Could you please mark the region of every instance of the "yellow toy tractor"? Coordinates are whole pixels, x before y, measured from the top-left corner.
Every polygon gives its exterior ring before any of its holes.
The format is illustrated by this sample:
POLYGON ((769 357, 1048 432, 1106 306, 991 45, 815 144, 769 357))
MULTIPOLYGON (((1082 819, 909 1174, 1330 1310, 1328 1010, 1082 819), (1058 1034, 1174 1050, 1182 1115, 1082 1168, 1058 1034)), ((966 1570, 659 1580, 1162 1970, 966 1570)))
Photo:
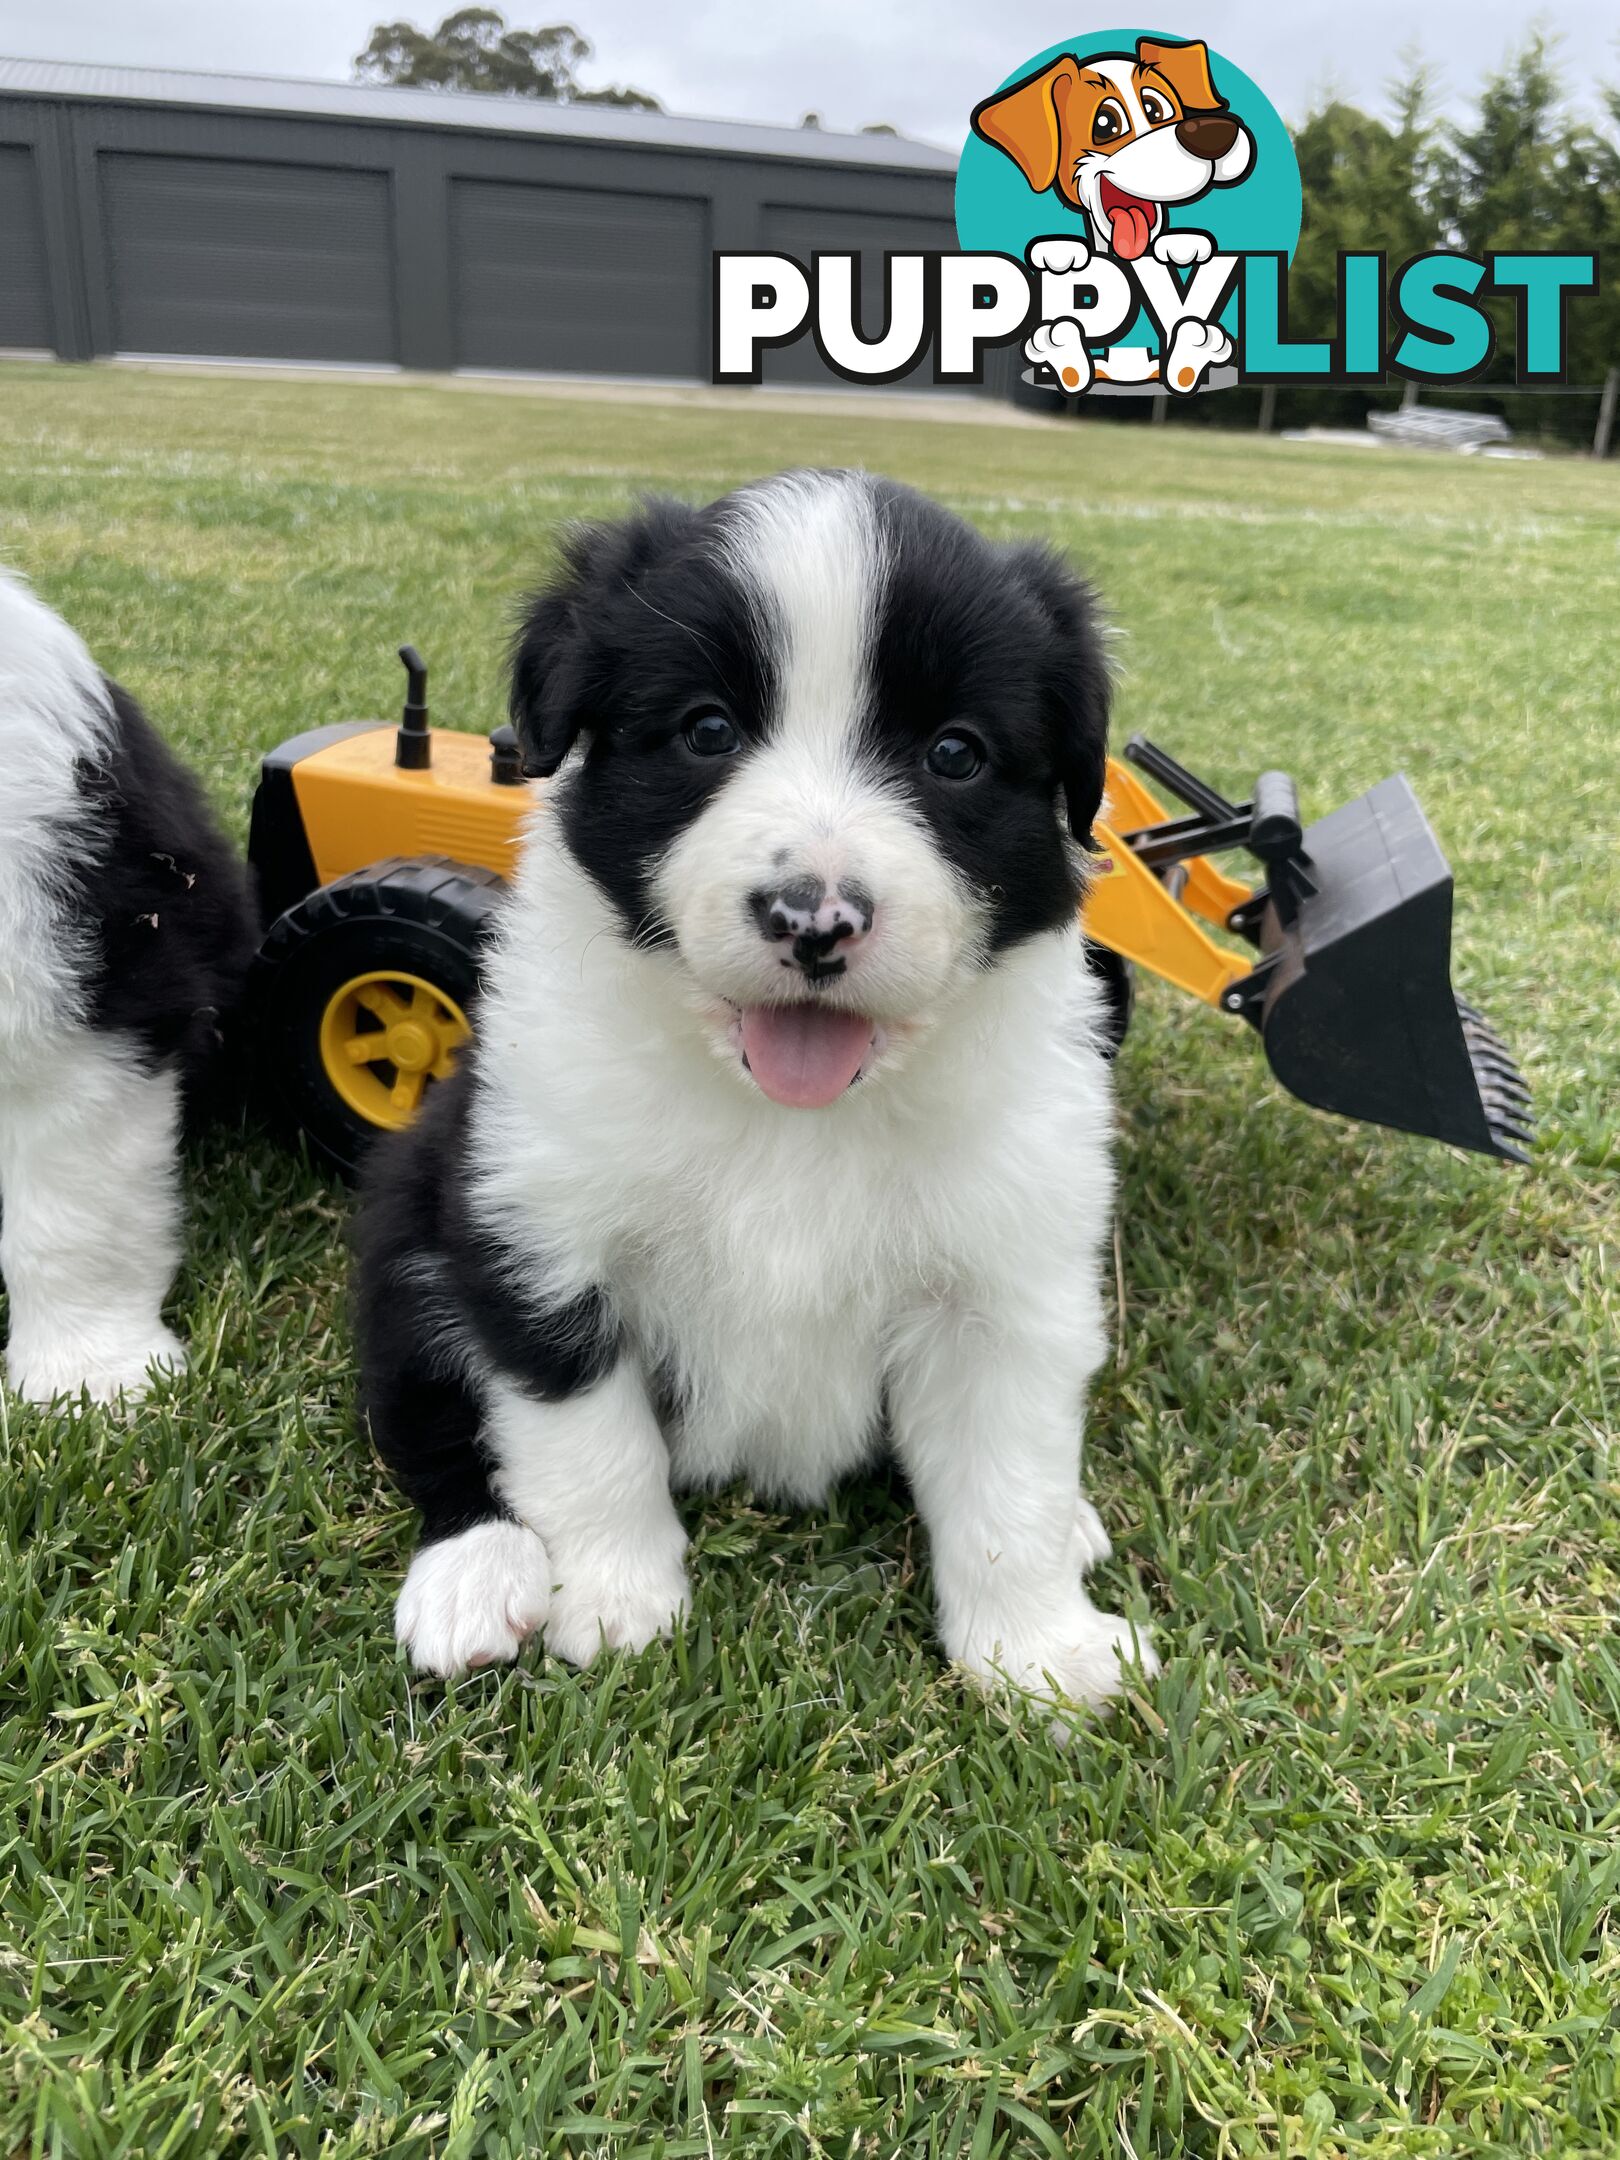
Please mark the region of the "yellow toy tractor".
MULTIPOLYGON (((1313 1106, 1521 1162, 1531 1139, 1528 1091, 1500 1038, 1449 987, 1452 874, 1404 775, 1303 829, 1293 782, 1283 772, 1262 772, 1249 802, 1231 802, 1138 735, 1110 765, 1099 856, 1082 916, 1089 961, 1109 988, 1115 1048, 1129 1023, 1134 965, 1253 1025, 1279 1081, 1313 1106), (1263 868, 1258 886, 1233 880, 1210 857, 1242 849, 1263 868), (1149 780, 1186 807, 1171 817, 1149 780)), ((250 849, 266 925, 250 1001, 264 1054, 257 1060, 285 1118, 334 1166, 351 1173, 377 1132, 405 1125, 472 1035, 484 942, 537 790, 507 725, 487 738, 429 725, 424 661, 406 645, 407 696, 400 722, 331 725, 292 738, 265 756, 253 808, 250 849)))

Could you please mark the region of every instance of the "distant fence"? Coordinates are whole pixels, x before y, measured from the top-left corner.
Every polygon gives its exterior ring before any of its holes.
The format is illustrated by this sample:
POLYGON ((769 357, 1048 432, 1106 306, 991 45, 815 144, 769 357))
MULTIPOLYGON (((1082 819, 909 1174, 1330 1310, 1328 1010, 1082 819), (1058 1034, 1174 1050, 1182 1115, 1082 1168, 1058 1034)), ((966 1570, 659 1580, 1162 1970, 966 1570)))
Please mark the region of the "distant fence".
MULTIPOLYGON (((1267 432, 1313 426, 1364 428, 1370 412, 1393 411, 1409 398, 1407 386, 1399 379, 1382 386, 1272 386, 1232 389, 1199 398, 1173 399, 1164 394, 1145 399, 1067 399, 1067 408, 1084 416, 1160 424, 1167 422, 1267 432)), ((1620 422, 1620 369, 1617 365, 1598 385, 1496 385, 1480 381, 1458 386, 1423 385, 1420 395, 1424 406, 1444 401, 1446 409, 1495 415, 1506 423, 1515 438, 1530 444, 1552 444, 1604 458, 1614 453, 1620 422)))

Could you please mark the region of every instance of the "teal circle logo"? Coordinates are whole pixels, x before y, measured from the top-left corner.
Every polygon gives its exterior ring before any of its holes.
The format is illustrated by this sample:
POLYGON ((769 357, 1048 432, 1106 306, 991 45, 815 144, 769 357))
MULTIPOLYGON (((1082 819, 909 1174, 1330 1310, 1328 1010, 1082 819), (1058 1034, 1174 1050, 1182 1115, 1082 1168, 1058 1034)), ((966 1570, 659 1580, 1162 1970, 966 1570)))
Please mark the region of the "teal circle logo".
MULTIPOLYGON (((957 173, 955 209, 958 242, 965 252, 999 253, 1025 260, 1039 241, 1045 267, 1093 262, 1111 289, 1161 276, 1165 265, 1187 283, 1210 256, 1273 253, 1291 260, 1300 231, 1302 196, 1297 162, 1287 129, 1270 101, 1245 72, 1200 41, 1129 28, 1095 31, 1051 45, 1018 68, 976 107, 957 173)), ((1157 334, 1145 308, 1107 338, 1114 350, 1152 345, 1157 334)), ((1215 320, 1229 328, 1236 305, 1229 297, 1215 320)), ((1129 353, 1121 353, 1115 379, 1132 374, 1129 353)), ((1109 381, 1107 366, 1097 363, 1098 386, 1109 381)))

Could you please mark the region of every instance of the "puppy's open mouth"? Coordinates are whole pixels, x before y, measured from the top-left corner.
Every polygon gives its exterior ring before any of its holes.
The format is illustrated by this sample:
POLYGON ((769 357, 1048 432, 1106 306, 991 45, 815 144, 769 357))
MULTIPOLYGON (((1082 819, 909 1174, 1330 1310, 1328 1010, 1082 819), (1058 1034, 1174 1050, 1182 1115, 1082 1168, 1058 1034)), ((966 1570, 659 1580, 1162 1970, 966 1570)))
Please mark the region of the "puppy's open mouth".
POLYGON ((1120 188, 1104 174, 1099 182, 1099 198, 1103 212, 1109 223, 1114 253, 1124 260, 1135 260, 1147 251, 1160 213, 1158 205, 1137 197, 1120 188))
POLYGON ((823 1108, 842 1096, 858 1077, 875 1049, 876 1027, 870 1018, 816 1002, 741 1007, 738 1020, 739 1045, 743 1063, 762 1092, 775 1102, 794 1108, 823 1108))

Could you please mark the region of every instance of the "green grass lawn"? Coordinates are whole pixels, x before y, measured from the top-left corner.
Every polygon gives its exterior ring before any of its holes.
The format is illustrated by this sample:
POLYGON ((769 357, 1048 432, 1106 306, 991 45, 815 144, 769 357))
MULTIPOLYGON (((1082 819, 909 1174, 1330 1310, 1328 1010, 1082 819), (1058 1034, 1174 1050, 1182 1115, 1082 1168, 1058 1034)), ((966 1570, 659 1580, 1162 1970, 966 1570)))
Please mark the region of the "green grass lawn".
POLYGON ((688 1506, 698 1604, 681 1640, 580 1676, 540 1656, 447 1689, 412 1681, 392 1649, 389 1613, 413 1532, 356 1428, 343 1289, 344 1196, 258 1136, 215 1134, 191 1163, 192 1252, 176 1299, 194 1370, 133 1421, 43 1416, 0 1398, 0 2151, 10 2154, 585 2155, 1503 2155, 1603 2156, 1620 2150, 1620 1638, 1616 1638, 1620 1036, 1615 643, 1620 471, 1291 446, 1176 427, 1039 430, 561 402, 404 384, 262 382, 0 367, 0 555, 28 572, 197 763, 240 833, 260 750, 303 727, 392 707, 406 635, 433 660, 435 717, 483 729, 500 716, 499 658, 512 599, 547 570, 560 520, 621 510, 648 485, 704 496, 787 462, 862 462, 933 490, 995 535, 1052 535, 1092 572, 1122 633, 1119 735, 1141 726, 1237 793, 1268 763, 1291 768, 1312 815, 1404 766, 1460 874, 1456 975, 1520 1051, 1545 1127, 1530 1173, 1320 1117, 1278 1092, 1242 1028, 1149 985, 1122 1062, 1118 1345, 1091 1417, 1089 1482, 1119 1547, 1098 1599, 1153 1621, 1166 1673, 1065 1750, 958 1687, 932 1645, 926 1546, 898 1484, 862 1482, 820 1514, 773 1515, 738 1490, 688 1506))

